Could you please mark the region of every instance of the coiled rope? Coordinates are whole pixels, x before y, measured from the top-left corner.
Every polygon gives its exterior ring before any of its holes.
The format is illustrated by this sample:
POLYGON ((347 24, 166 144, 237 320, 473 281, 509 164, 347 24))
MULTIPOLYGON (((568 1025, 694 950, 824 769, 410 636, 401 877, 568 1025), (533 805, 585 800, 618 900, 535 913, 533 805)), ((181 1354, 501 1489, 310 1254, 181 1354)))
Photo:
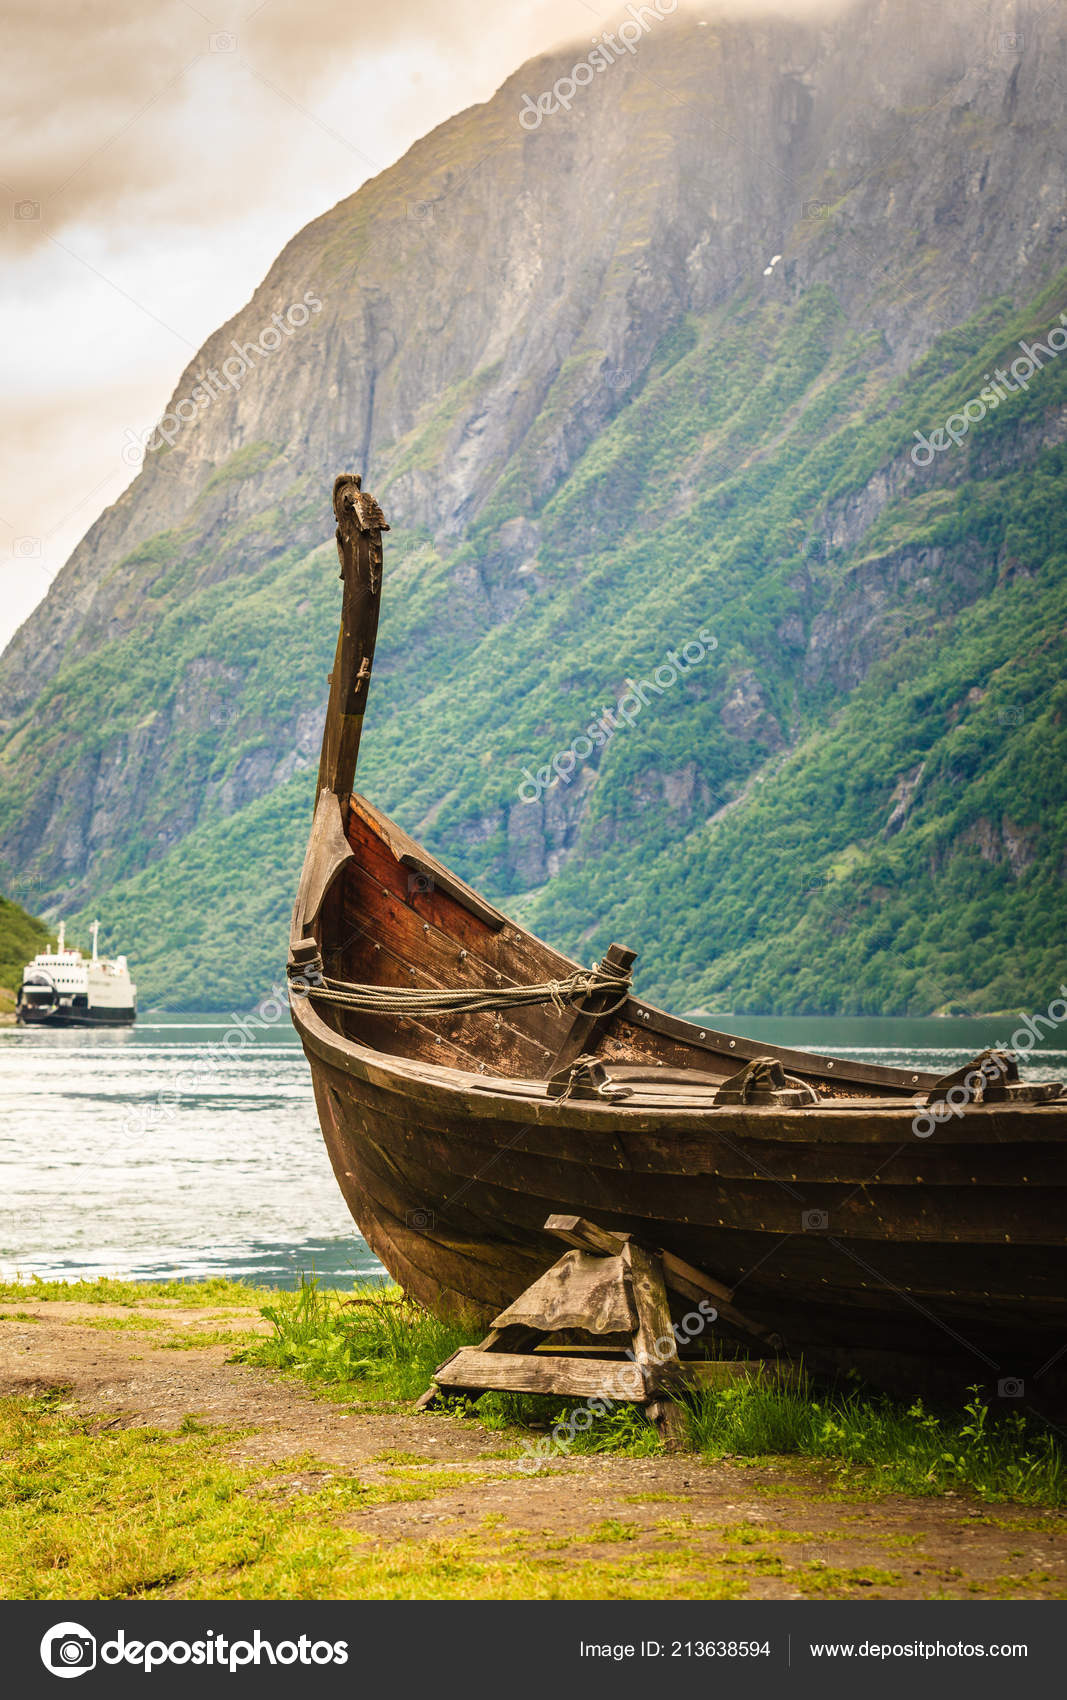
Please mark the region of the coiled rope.
POLYGON ((293 991, 314 999, 373 1014, 407 1016, 438 1016, 496 1010, 549 1003, 561 1011, 568 1005, 581 1009, 579 1000, 590 995, 618 993, 618 1001, 608 1009, 597 1013, 611 1014, 623 1005, 631 989, 630 977, 594 970, 578 971, 566 978, 537 984, 453 990, 371 986, 341 981, 325 976, 292 981, 293 991))

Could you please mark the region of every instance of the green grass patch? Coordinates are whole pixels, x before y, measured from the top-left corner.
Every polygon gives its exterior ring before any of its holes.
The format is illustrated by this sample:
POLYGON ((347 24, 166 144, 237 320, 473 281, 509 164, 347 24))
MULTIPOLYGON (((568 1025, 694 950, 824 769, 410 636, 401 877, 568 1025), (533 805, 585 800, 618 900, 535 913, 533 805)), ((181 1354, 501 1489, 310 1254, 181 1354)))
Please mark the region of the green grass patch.
POLYGON ((250 1337, 247 1330, 236 1330, 224 1328, 203 1329, 184 1334, 175 1334, 152 1343, 160 1349, 184 1351, 197 1350, 216 1345, 235 1345, 244 1343, 250 1337))
POLYGON ((707 1458, 796 1456, 839 1464, 847 1488, 926 1495, 968 1490, 982 1499, 1057 1506, 1067 1503, 1067 1472, 1062 1448, 1055 1433, 1015 1412, 996 1418, 976 1388, 960 1415, 929 1411, 919 1398, 909 1405, 857 1392, 823 1397, 810 1386, 794 1389, 753 1382, 693 1395, 687 1402, 692 1441, 707 1458))
POLYGON ((161 1319, 139 1315, 121 1316, 100 1315, 84 1317, 78 1325, 106 1331, 140 1331, 157 1332, 166 1325, 161 1319))
POLYGON ((688 1494, 677 1494, 665 1492, 647 1492, 622 1496, 622 1503, 629 1504, 684 1503, 690 1503, 693 1496, 688 1494))
POLYGON ((329 1387, 343 1387, 377 1399, 403 1401, 415 1399, 427 1388, 434 1368, 461 1346, 474 1343, 481 1335, 438 1320, 389 1289, 368 1286, 345 1295, 322 1289, 314 1279, 305 1280, 297 1291, 272 1294, 272 1302, 261 1306, 262 1315, 272 1324, 272 1334, 252 1340, 235 1355, 241 1362, 292 1372, 310 1382, 329 1387))
POLYGON ((0 1301, 67 1302, 145 1306, 202 1308, 223 1305, 247 1310, 260 1308, 275 1290, 255 1287, 221 1277, 159 1282, 145 1282, 103 1277, 92 1280, 43 1280, 32 1277, 28 1280, 0 1281, 0 1301))
POLYGON ((489 1478, 469 1470, 405 1470, 370 1484, 308 1456, 254 1469, 233 1463, 226 1455, 240 1431, 212 1428, 190 1414, 176 1431, 143 1428, 101 1429, 54 1394, 42 1398, 0 1400, 0 1597, 19 1599, 249 1598, 254 1599, 692 1598, 733 1597, 743 1584, 690 1554, 657 1554, 616 1561, 587 1558, 578 1567, 551 1553, 531 1553, 522 1533, 503 1541, 491 1528, 458 1538, 405 1538, 387 1546, 350 1524, 359 1513, 383 1505, 424 1500, 489 1478))
POLYGON ((349 1586, 358 1585, 351 1531, 335 1526, 337 1518, 382 1505, 425 1500, 486 1478, 466 1470, 395 1471, 383 1482, 368 1483, 307 1456, 253 1469, 231 1463, 225 1451, 244 1431, 210 1426, 191 1413, 174 1432, 142 1427, 100 1431, 95 1421, 78 1416, 59 1391, 33 1400, 0 1400, 0 1596, 11 1598, 131 1598, 189 1594, 213 1598, 285 1595, 290 1587, 302 1597, 338 1596, 331 1579, 337 1563, 346 1566, 349 1586))

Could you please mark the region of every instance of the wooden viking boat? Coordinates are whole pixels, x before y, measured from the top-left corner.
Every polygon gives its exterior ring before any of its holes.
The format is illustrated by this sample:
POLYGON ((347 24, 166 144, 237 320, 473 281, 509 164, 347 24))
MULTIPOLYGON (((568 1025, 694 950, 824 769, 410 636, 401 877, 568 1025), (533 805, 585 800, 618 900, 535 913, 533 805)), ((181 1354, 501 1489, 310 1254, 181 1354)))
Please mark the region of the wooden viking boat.
POLYGON ((912 1377, 941 1368, 968 1382, 1047 1392, 1067 1365, 1067 1101, 1059 1085, 1023 1085, 1011 1057, 991 1052, 949 1078, 769 1046, 662 1013, 631 988, 632 952, 614 945, 596 970, 586 970, 497 911, 353 789, 379 611, 384 515, 356 476, 342 476, 333 491, 344 605, 323 739, 318 798, 292 920, 289 966, 293 1018, 310 1064, 321 1127, 340 1188, 364 1238, 403 1290, 440 1316, 492 1319, 559 1256, 545 1218, 568 1211, 691 1264, 719 1284, 719 1328, 742 1352, 775 1336, 810 1365, 855 1365, 878 1380, 879 1366, 906 1365, 912 1377))

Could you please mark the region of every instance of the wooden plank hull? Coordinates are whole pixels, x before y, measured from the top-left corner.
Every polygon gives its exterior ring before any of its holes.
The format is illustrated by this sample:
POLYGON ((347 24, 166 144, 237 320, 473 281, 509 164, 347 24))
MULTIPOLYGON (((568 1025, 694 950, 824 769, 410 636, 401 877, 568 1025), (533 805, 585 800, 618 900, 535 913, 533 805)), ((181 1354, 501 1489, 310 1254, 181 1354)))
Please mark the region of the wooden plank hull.
POLYGON ((911 1107, 887 1104, 865 1111, 865 1129, 849 1109, 805 1112, 819 1128, 807 1139, 781 1124, 798 1116, 772 1110, 650 1112, 618 1106, 544 1103, 533 1122, 529 1103, 432 1083, 397 1080, 368 1067, 303 1005, 297 1015, 312 1066, 321 1125, 340 1188, 367 1242, 398 1281, 430 1310, 487 1321, 537 1276, 558 1250, 542 1226, 552 1213, 577 1210, 693 1262, 732 1289, 744 1311, 799 1352, 875 1350, 956 1362, 976 1379, 1034 1375, 1067 1338, 1064 1233, 1063 1113, 1055 1107, 974 1109, 964 1122, 968 1138, 919 1146, 910 1131, 911 1107), (1030 1172, 1045 1176, 1039 1210, 1030 1172))

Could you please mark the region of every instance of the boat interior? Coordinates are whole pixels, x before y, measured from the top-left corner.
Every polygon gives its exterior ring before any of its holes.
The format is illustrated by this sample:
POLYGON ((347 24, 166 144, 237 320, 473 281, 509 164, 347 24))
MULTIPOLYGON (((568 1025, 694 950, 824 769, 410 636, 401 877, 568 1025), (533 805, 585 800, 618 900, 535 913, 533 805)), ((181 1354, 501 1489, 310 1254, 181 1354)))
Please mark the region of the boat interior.
MULTIPOLYGON (((673 1016, 642 1000, 627 985, 494 1009, 404 1012, 354 1006, 313 992, 314 1008, 339 1034, 384 1055, 426 1063, 471 1076, 491 1076, 498 1088, 510 1081, 551 1096, 574 1095, 639 1107, 669 1104, 711 1106, 738 1075, 762 1062, 779 1064, 776 1074, 756 1077, 740 1102, 795 1107, 863 1100, 870 1109, 927 1095, 937 1084, 938 1076, 772 1046, 673 1016)), ((359 794, 342 799, 322 793, 294 920, 294 940, 314 938, 327 982, 334 987, 503 993, 532 985, 557 985, 582 972, 580 964, 552 949, 495 909, 359 794)), ((634 954, 613 945, 600 967, 628 983, 634 954)))

